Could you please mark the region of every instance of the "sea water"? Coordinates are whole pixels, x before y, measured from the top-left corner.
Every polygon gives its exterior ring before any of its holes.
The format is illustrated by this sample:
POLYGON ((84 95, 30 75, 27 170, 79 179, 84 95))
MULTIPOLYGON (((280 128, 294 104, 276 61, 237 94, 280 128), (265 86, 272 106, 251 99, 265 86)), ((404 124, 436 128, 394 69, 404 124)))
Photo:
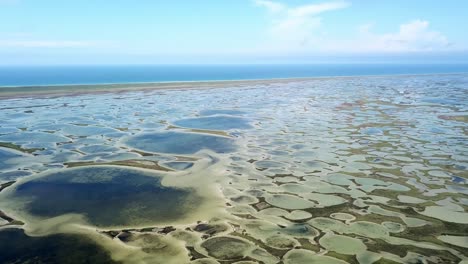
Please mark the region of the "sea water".
POLYGON ((331 64, 292 64, 264 65, 260 64, 246 65, 124 65, 118 66, 102 65, 66 66, 0 66, 0 86, 33 86, 37 85, 94 84, 126 83, 164 82, 187 81, 238 80, 255 79, 290 78, 311 77, 344 76, 415 74, 453 73, 468 72, 468 64, 331 64))

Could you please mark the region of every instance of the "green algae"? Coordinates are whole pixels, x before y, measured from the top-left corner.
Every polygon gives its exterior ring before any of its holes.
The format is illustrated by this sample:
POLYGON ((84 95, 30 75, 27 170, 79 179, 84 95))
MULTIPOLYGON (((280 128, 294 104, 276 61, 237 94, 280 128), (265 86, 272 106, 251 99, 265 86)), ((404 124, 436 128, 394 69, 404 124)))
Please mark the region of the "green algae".
POLYGON ((0 147, 2 147, 11 149, 25 153, 30 154, 31 154, 37 151, 44 150, 41 148, 23 148, 20 146, 12 143, 6 142, 0 142, 0 147))
POLYGON ((10 181, 8 182, 7 182, 0 184, 0 192, 9 187, 15 183, 15 181, 10 181))
POLYGON ((72 168, 78 167, 97 166, 125 166, 130 167, 147 169, 159 171, 172 171, 172 170, 166 167, 161 166, 156 162, 144 160, 121 160, 123 161, 101 162, 86 161, 82 162, 67 162, 63 164, 67 166, 67 167, 72 168))

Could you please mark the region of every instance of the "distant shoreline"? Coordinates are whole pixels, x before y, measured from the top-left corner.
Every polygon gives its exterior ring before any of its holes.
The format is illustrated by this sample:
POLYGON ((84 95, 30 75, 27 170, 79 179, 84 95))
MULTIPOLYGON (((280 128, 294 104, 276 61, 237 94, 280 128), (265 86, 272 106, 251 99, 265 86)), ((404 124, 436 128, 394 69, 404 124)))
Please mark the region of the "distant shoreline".
POLYGON ((111 83, 85 84, 46 85, 14 86, 0 86, 0 99, 35 97, 64 96, 69 96, 86 94, 107 93, 119 93, 137 91, 166 90, 208 89, 217 88, 227 88, 230 86, 239 87, 245 87, 253 85, 259 85, 280 84, 318 80, 341 79, 376 78, 396 78, 426 76, 440 76, 461 75, 468 74, 468 72, 454 72, 452 73, 438 73, 416 74, 390 74, 368 75, 334 76, 301 77, 281 78, 257 79, 214 80, 196 81, 172 81, 150 82, 111 83))

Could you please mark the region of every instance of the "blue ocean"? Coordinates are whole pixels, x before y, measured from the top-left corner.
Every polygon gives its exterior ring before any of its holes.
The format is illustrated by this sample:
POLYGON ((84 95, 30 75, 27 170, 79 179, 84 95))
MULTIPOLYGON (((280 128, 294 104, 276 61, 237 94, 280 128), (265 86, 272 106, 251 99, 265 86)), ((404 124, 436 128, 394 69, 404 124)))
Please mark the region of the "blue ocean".
POLYGON ((177 81, 198 81, 263 79, 309 77, 346 76, 385 75, 418 74, 453 73, 468 72, 468 64, 342 64, 262 65, 255 65, 133 65, 109 66, 105 65, 93 66, 0 66, 0 86, 21 86, 54 85, 94 84, 125 83, 164 82, 177 81))

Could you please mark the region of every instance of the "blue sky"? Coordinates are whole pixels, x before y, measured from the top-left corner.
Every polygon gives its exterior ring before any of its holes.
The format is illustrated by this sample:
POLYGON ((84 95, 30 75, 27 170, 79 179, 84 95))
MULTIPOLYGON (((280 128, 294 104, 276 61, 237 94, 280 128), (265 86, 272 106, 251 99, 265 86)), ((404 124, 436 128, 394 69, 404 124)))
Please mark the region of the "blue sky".
POLYGON ((292 63, 361 62, 468 62, 468 35, 465 28, 468 23, 468 1, 450 0, 443 1, 399 0, 331 0, 327 1, 301 0, 252 0, 144 1, 117 0, 109 1, 82 0, 78 1, 40 0, 0 0, 0 64, 142 64, 181 63, 292 63))

